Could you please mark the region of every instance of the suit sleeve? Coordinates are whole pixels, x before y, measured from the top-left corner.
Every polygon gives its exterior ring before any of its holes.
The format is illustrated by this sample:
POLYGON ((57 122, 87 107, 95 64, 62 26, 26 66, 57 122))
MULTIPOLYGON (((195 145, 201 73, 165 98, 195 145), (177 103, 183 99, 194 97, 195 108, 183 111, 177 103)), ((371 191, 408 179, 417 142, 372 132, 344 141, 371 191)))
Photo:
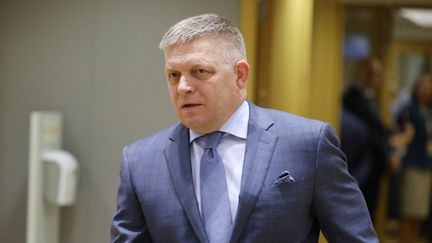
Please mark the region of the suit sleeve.
POLYGON ((145 219, 143 214, 133 186, 131 181, 129 169, 129 163, 126 152, 127 148, 123 150, 120 172, 120 181, 117 196, 117 208, 113 216, 113 219, 111 227, 111 243, 126 243, 139 242, 141 243, 152 242, 148 230, 145 219))
POLYGON ((378 242, 367 208, 364 198, 356 182, 348 172, 346 160, 344 155, 339 148, 339 141, 333 129, 327 123, 322 127, 319 138, 316 157, 315 180, 315 186, 313 209, 324 235, 328 241, 334 243, 345 242, 358 243, 356 242, 369 243, 378 242))

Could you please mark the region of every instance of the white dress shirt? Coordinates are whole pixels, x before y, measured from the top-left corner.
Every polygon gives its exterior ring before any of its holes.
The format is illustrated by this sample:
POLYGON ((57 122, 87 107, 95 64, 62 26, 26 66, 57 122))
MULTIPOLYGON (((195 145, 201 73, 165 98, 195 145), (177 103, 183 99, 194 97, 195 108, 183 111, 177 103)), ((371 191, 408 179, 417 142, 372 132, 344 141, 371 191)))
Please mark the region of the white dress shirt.
MULTIPOLYGON (((236 215, 240 190, 242 173, 243 168, 249 117, 249 108, 248 104, 245 100, 223 126, 219 130, 225 133, 218 146, 217 151, 223 160, 225 171, 232 218, 234 220, 236 215)), ((198 138, 203 135, 198 133, 197 133, 190 129, 189 128, 190 138, 190 148, 192 171, 194 186, 199 207, 200 212, 202 213, 200 185, 200 163, 204 150, 204 141, 198 138)))

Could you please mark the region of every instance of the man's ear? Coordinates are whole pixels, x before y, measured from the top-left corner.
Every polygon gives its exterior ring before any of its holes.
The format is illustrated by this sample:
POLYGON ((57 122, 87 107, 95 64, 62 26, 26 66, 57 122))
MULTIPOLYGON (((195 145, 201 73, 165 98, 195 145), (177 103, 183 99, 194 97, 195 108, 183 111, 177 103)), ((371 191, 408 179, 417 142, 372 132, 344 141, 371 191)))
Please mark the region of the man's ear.
POLYGON ((237 86, 240 90, 245 89, 246 89, 246 83, 248 76, 250 67, 248 63, 244 60, 239 60, 235 65, 235 70, 237 78, 236 80, 236 84, 237 86))

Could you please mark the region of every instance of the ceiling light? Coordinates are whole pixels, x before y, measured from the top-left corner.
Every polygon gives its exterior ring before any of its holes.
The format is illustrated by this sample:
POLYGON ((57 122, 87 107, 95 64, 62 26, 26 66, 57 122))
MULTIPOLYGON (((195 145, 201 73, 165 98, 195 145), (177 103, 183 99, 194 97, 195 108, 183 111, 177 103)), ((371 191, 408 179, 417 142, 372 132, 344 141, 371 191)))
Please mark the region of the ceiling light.
POLYGON ((432 28, 432 10, 430 9, 421 9, 407 8, 403 8, 399 11, 399 15, 404 18, 407 19, 415 24, 424 28, 432 28))

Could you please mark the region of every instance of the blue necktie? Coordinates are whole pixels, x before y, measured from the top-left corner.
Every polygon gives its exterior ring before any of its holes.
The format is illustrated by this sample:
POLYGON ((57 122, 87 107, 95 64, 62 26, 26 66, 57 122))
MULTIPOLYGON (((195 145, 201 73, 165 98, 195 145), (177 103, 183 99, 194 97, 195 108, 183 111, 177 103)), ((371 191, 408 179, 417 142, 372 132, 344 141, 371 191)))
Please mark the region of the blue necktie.
POLYGON ((202 213, 203 220, 207 234, 210 243, 226 243, 230 240, 231 232, 232 220, 228 195, 225 171, 222 160, 216 149, 220 141, 223 134, 222 132, 215 132, 204 136, 205 144, 205 149, 201 160, 200 171, 201 183, 200 181, 202 213))

